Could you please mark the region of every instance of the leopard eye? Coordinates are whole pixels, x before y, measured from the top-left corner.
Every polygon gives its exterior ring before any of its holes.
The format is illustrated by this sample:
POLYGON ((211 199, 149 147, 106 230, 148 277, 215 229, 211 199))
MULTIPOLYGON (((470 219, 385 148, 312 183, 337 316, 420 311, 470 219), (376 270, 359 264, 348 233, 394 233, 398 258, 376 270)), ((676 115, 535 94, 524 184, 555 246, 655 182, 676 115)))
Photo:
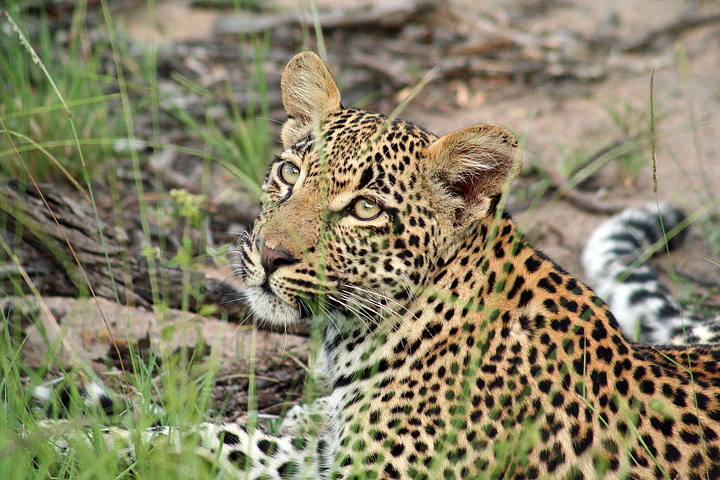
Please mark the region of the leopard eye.
POLYGON ((300 168, 292 162, 286 161, 280 167, 279 172, 279 176, 281 180, 285 183, 290 185, 294 185, 297 181, 300 175, 300 168))
POLYGON ((353 208, 353 212, 355 217, 361 220, 370 220, 375 218, 381 213, 382 209, 376 201, 363 197, 356 200, 353 208))

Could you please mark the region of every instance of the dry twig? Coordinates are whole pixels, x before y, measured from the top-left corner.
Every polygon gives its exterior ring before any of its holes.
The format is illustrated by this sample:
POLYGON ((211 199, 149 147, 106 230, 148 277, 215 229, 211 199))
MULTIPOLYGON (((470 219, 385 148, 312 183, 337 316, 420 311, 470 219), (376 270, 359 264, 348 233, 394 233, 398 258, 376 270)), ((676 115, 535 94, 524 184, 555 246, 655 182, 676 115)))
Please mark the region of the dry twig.
POLYGON ((365 6, 339 6, 318 12, 317 20, 310 12, 305 12, 286 14, 256 14, 227 17, 217 22, 215 26, 215 33, 221 35, 255 35, 270 30, 286 27, 303 27, 312 31, 315 27, 316 20, 324 31, 335 29, 349 29, 370 26, 375 29, 383 28, 387 29, 400 28, 414 17, 431 10, 438 4, 438 0, 389 0, 365 6))
POLYGON ((595 195, 581 191, 571 186, 568 186, 568 182, 566 178, 555 170, 547 168, 541 166, 537 166, 550 180, 553 186, 558 192, 559 196, 566 199, 577 207, 588 212, 597 213, 613 214, 622 211, 626 206, 626 202, 617 202, 602 200, 595 195))
POLYGON ((660 27, 652 30, 636 38, 621 43, 619 47, 620 52, 635 53, 649 49, 661 39, 676 36, 686 31, 696 28, 701 27, 720 22, 720 13, 702 16, 698 15, 692 15, 684 16, 674 21, 660 27))

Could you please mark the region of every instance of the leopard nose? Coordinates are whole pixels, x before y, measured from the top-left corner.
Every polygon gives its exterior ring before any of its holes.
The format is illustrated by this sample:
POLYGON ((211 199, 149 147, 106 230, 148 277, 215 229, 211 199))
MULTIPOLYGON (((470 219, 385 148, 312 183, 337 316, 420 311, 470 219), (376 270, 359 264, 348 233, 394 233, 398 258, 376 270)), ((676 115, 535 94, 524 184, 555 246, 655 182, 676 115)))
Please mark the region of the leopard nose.
POLYGON ((279 268, 286 265, 292 265, 298 261, 285 249, 281 247, 273 248, 267 246, 261 239, 256 239, 256 245, 260 251, 261 257, 261 264, 267 277, 273 273, 279 268))

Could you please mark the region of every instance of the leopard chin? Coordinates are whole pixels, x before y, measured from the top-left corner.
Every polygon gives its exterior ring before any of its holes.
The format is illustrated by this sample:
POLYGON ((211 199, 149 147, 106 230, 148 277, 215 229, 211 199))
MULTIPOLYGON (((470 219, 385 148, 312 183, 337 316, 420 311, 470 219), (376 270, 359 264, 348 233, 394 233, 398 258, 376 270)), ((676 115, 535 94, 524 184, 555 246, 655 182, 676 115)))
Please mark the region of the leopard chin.
POLYGON ((294 305, 261 287, 250 286, 246 288, 245 295, 248 303, 252 311, 256 317, 270 324, 281 326, 288 326, 299 323, 305 317, 304 312, 300 305, 294 305))

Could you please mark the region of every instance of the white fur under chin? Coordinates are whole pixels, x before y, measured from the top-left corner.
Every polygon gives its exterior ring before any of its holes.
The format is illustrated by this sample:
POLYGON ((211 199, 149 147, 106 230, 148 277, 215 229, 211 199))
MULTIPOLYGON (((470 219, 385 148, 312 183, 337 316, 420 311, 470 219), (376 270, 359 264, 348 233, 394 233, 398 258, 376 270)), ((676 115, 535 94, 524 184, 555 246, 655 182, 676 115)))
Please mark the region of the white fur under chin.
POLYGON ((298 308, 265 291, 259 287, 248 287, 245 292, 246 297, 251 309, 256 316, 266 322, 276 325, 286 326, 296 323, 300 320, 300 312, 298 308))

